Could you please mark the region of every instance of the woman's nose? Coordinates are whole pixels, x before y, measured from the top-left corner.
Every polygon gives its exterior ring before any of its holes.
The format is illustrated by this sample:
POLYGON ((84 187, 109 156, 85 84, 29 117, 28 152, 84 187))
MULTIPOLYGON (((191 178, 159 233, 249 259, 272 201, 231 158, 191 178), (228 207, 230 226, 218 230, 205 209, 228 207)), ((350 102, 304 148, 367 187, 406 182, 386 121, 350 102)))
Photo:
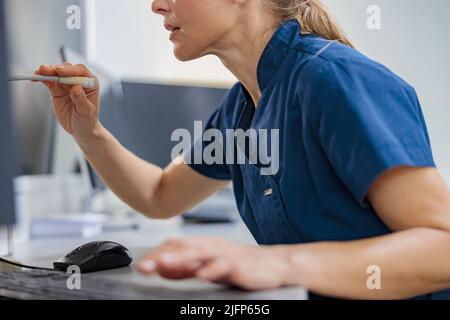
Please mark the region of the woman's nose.
POLYGON ((170 12, 170 8, 169 1, 167 0, 154 0, 152 4, 152 11, 157 14, 163 15, 163 16, 168 14, 170 12))

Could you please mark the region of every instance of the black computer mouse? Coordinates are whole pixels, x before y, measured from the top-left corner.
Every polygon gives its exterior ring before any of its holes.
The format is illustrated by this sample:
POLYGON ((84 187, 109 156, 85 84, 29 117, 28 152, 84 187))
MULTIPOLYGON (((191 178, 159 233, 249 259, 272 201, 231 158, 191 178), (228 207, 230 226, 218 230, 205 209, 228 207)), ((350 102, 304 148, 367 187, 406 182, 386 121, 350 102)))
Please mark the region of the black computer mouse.
POLYGON ((54 268, 58 270, 65 271, 71 266, 75 265, 79 267, 81 272, 84 273, 99 271, 113 269, 128 266, 133 260, 129 250, 117 243, 108 241, 98 241, 94 242, 88 243, 77 248, 58 261, 54 262, 54 268))

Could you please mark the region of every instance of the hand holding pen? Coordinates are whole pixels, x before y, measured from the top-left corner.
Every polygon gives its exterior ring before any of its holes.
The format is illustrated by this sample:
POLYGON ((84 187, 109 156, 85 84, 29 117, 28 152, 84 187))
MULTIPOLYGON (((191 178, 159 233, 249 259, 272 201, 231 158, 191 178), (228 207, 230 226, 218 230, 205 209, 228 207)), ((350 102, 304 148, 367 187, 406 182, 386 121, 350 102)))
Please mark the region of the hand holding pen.
MULTIPOLYGON (((48 88, 51 95, 55 113, 58 120, 62 126, 67 132, 75 137, 83 137, 92 136, 96 128, 100 127, 99 118, 99 84, 94 75, 83 65, 73 65, 67 63, 63 65, 48 66, 44 65, 40 66, 33 76, 25 77, 29 78, 33 81, 39 81, 45 84, 48 88)), ((24 77, 16 77, 17 80, 24 77)))

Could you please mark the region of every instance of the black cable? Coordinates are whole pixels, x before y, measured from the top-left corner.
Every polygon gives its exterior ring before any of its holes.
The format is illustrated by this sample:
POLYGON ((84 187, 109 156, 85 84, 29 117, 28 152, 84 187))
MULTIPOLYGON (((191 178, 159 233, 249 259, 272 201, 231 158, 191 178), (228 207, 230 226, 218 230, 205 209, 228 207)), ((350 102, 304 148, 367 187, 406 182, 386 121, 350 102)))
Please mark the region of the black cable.
POLYGON ((54 271, 58 271, 58 270, 47 268, 42 267, 30 266, 14 262, 8 260, 0 257, 0 262, 3 262, 7 264, 23 268, 27 269, 36 270, 54 271))

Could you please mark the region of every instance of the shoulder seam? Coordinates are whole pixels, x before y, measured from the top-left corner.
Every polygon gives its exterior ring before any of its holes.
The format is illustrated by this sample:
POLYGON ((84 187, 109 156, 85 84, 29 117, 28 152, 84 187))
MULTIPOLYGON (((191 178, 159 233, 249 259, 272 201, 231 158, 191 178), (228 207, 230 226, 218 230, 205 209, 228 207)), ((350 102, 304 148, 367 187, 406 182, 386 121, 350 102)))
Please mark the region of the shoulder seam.
POLYGON ((319 58, 322 60, 330 62, 330 59, 326 57, 322 56, 322 55, 329 47, 337 41, 333 41, 333 42, 328 43, 322 48, 318 51, 316 52, 312 52, 308 50, 305 50, 305 48, 295 46, 290 49, 301 52, 306 54, 314 58, 319 58))
POLYGON ((324 52, 332 45, 337 42, 337 40, 333 40, 331 41, 326 45, 319 50, 315 55, 317 57, 318 57, 324 52))

